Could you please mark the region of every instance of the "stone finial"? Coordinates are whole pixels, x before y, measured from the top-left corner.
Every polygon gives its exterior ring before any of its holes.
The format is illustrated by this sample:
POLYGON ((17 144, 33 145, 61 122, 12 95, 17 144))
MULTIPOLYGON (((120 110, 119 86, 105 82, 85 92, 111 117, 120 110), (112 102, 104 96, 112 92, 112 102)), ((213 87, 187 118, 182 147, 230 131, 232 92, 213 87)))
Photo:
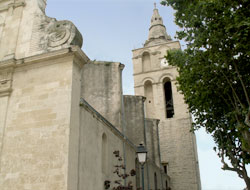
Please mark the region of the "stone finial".
POLYGON ((43 50, 52 50, 57 49, 66 48, 73 45, 79 46, 81 49, 83 40, 81 34, 72 22, 64 20, 60 21, 55 20, 57 19, 46 17, 42 23, 40 27, 41 31, 45 32, 43 33, 45 34, 41 37, 40 44, 40 48, 41 46, 43 50))
POLYGON ((151 20, 151 25, 149 29, 149 34, 148 39, 145 43, 144 46, 148 46, 155 45, 166 42, 171 40, 171 37, 167 34, 165 26, 164 26, 162 18, 159 13, 157 8, 156 7, 156 3, 154 3, 154 7, 153 14, 151 20))

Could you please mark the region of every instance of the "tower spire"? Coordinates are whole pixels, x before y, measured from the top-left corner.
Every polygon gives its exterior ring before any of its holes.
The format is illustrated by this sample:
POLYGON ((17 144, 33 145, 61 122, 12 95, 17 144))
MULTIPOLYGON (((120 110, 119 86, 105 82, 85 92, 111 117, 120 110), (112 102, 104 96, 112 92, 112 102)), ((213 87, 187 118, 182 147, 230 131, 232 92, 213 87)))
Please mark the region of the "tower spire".
POLYGON ((144 46, 148 46, 160 44, 171 40, 171 37, 167 34, 166 29, 166 27, 164 26, 162 18, 159 13, 157 8, 156 7, 156 3, 154 3, 154 7, 153 14, 151 20, 151 24, 149 30, 149 34, 148 39, 145 43, 144 46))

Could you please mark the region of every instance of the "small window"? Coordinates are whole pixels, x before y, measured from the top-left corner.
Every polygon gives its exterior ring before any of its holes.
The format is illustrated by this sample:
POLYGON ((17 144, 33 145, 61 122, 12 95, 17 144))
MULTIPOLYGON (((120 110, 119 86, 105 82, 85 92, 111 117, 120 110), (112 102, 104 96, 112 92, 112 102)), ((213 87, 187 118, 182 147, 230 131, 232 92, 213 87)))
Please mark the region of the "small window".
POLYGON ((161 164, 163 165, 164 173, 167 174, 168 172, 168 163, 163 163, 165 164, 161 164))
POLYGON ((158 174, 154 173, 154 178, 155 190, 159 189, 158 188, 157 183, 157 175, 158 174))
POLYGON ((168 189, 168 181, 166 180, 165 184, 166 182, 166 189, 168 189))
POLYGON ((108 166, 108 155, 107 150, 108 152, 107 147, 107 137, 105 133, 103 133, 102 138, 102 172, 106 174, 108 166))

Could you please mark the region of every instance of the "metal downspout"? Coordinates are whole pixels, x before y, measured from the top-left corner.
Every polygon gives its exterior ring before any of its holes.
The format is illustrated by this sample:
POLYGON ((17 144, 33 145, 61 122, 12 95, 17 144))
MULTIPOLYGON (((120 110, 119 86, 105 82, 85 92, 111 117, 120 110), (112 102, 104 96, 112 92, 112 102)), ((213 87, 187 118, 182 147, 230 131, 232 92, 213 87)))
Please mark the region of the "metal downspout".
MULTIPOLYGON (((144 97, 142 98, 143 102, 142 110, 144 122, 144 143, 146 148, 147 148, 146 135, 146 123, 145 114, 144 103, 146 99, 146 97, 144 97)), ((148 163, 146 164, 147 178, 147 182, 148 190, 150 190, 149 174, 149 170, 148 163)))
POLYGON ((161 159, 160 146, 159 133, 159 129, 158 125, 160 121, 161 120, 157 120, 157 133, 158 147, 158 151, 160 166, 161 180, 161 184, 162 190, 164 189, 163 184, 163 175, 162 177, 163 173, 162 174, 163 171, 161 159))
MULTIPOLYGON (((120 78, 121 94, 121 122, 122 132, 124 136, 124 140, 125 140, 126 140, 126 134, 125 136, 126 128, 125 122, 124 107, 124 98, 123 94, 122 77, 122 72, 125 66, 124 64, 120 64, 119 66, 120 70, 120 78)), ((125 169, 124 170, 124 174, 126 174, 126 145, 125 141, 124 141, 123 142, 123 153, 124 165, 125 169)), ((124 186, 126 186, 127 181, 125 177, 124 182, 124 186)))

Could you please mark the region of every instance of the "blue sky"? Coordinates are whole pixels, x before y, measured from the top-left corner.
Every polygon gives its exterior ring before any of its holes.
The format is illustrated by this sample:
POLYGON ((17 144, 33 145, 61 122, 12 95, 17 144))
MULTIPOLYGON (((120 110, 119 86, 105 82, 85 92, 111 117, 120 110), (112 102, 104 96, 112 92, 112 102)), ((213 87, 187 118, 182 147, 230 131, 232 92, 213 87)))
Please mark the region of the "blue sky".
MULTIPOLYGON (((125 64, 125 68, 123 72, 123 86, 124 94, 134 94, 133 85, 132 54, 131 49, 140 48, 147 38, 153 9, 153 3, 156 2, 161 16, 167 29, 168 33, 173 39, 178 28, 174 23, 174 11, 170 8, 159 5, 160 1, 146 0, 48 0, 47 5, 46 14, 59 20, 69 20, 73 22, 82 34, 83 38, 83 50, 92 60, 117 61, 125 64)), ((202 186, 202 190, 242 190, 245 186, 243 180, 238 177, 236 173, 228 171, 221 170, 221 164, 219 159, 213 149, 214 146, 212 138, 203 130, 199 130, 196 134, 202 186)), ((183 48, 185 47, 185 43, 181 42, 183 48)))

